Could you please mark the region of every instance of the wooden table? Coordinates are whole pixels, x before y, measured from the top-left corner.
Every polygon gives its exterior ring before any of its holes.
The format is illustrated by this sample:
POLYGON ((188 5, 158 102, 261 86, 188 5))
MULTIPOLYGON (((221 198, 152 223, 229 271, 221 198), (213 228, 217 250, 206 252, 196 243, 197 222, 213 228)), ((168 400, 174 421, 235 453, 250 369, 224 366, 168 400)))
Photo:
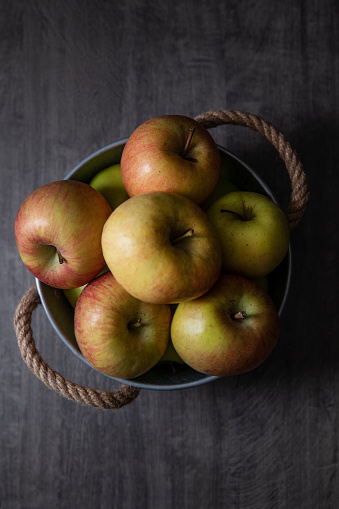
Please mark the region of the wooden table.
MULTIPOLYGON (((337 509, 339 496, 338 453, 339 369, 338 323, 338 254, 339 66, 339 14, 337 1, 307 2, 260 0, 256 2, 141 1, 75 1, 0 0, 0 68, 1 270, 0 451, 0 507, 6 509, 100 509, 247 508, 270 509, 337 509), (12 323, 18 301, 35 280, 21 262, 15 245, 13 227, 18 208, 29 193, 41 185, 62 178, 83 158, 113 141, 125 138, 142 122, 156 115, 174 113, 195 116, 208 110, 238 109, 260 115, 281 130, 301 157, 308 179, 311 200, 301 222, 292 234, 293 270, 288 299, 283 313, 279 346, 263 365, 248 374, 218 380, 196 388, 177 391, 142 390, 137 400, 117 411, 98 410, 74 404, 48 389, 32 374, 21 359, 12 323)), ((288 203, 290 186, 285 167, 270 144, 258 134, 239 126, 222 126, 211 131, 216 141, 249 164, 266 181, 283 207, 288 203)), ((39 351, 49 365, 74 382, 106 390, 117 389, 120 385, 93 371, 72 354, 55 333, 40 305, 33 317, 33 329, 39 351)))

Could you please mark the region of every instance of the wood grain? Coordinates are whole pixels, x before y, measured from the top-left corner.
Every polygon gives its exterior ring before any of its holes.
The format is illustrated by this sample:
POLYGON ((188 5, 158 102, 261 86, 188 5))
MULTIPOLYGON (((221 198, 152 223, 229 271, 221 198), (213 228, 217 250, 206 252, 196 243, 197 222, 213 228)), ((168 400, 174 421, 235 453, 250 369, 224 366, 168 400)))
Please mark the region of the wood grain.
MULTIPOLYGON (((0 380, 0 507, 6 509, 78 508, 161 509, 184 508, 337 509, 339 496, 338 451, 339 373, 338 322, 338 240, 339 80, 339 9, 336 0, 301 2, 186 1, 158 2, 152 0, 92 1, 0 0, 0 203, 1 275, 0 310, 1 335, 0 380), (213 109, 239 109, 260 115, 280 129, 298 152, 307 173, 311 199, 303 219, 292 235, 293 269, 289 297, 282 318, 281 342, 267 362, 252 373, 217 381, 194 389, 162 392, 143 390, 136 401, 120 410, 108 412, 78 406, 53 393, 37 380, 22 362, 12 324, 16 305, 34 280, 22 264, 15 246, 13 228, 16 212, 26 196, 39 185, 64 177, 78 162, 98 148, 129 135, 141 122, 157 114, 178 113, 193 116, 213 109)), ((236 126, 223 126, 212 131, 215 140, 251 165, 272 189, 283 206, 288 200, 290 182, 273 148, 257 134, 236 126)), ((70 354, 53 330, 41 308, 33 317, 33 329, 39 351, 50 365, 75 382, 102 389, 118 388, 70 354)))

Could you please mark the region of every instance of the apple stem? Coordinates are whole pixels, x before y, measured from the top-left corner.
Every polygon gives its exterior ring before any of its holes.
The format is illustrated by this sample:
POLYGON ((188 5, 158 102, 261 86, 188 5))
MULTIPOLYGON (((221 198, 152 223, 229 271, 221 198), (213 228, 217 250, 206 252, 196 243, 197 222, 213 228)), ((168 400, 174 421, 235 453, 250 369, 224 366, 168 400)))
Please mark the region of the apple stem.
POLYGON ((234 215, 239 219, 243 221, 249 221, 255 217, 253 206, 246 206, 244 202, 245 201, 242 202, 243 208, 243 213, 242 215, 237 212, 230 210, 224 209, 220 209, 220 212, 224 212, 233 214, 234 215))
POLYGON ((170 361, 169 363, 171 367, 173 373, 175 374, 177 370, 176 371, 176 367, 174 363, 170 361))
POLYGON ((184 158, 188 149, 189 146, 195 130, 196 129, 191 127, 189 130, 188 138, 187 138, 185 146, 183 151, 181 155, 181 157, 183 157, 184 158))
POLYGON ((57 248, 57 253, 59 261, 59 264, 63 264, 65 260, 58 249, 57 248))
POLYGON ((142 326, 142 322, 141 318, 138 318, 136 321, 132 322, 129 323, 128 326, 129 329, 134 328, 136 328, 142 326))
POLYGON ((220 209, 220 212, 223 213, 230 213, 236 216, 238 219, 243 220, 244 220, 243 216, 240 214, 234 211, 225 209, 220 209))
POLYGON ((194 229, 192 228, 190 228, 180 235, 174 239, 172 240, 172 244, 174 244, 178 242, 187 237, 191 237, 194 233, 194 229))
POLYGON ((244 311, 240 311, 233 315, 232 318, 237 320, 240 319, 244 319, 247 315, 246 311, 242 310, 244 311))

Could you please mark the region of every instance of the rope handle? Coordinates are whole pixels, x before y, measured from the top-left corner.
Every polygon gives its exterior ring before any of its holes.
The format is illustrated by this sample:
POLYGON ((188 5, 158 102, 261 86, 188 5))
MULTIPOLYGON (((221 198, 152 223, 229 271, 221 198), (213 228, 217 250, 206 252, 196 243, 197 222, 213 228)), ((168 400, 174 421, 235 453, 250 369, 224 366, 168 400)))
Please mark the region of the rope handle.
MULTIPOLYGON (((22 358, 32 372, 48 387, 71 401, 96 408, 107 409, 119 409, 132 402, 139 394, 139 389, 122 383, 118 391, 108 391, 98 390, 76 384, 68 380, 50 368, 41 356, 36 347, 31 326, 32 314, 41 302, 36 286, 32 286, 23 296, 16 310, 14 318, 14 326, 22 358)), ((291 230, 298 224, 305 210, 308 197, 306 178, 302 165, 296 153, 280 132, 268 122, 253 114, 234 110, 222 111, 210 111, 196 117, 195 120, 202 124, 205 128, 211 128, 226 124, 230 124, 244 126, 258 132, 268 140, 276 149, 284 162, 291 181, 292 189, 289 205, 286 212, 291 230)))
POLYGON ((121 385, 119 390, 112 392, 98 390, 76 384, 64 378, 57 372, 52 370, 43 359, 37 349, 34 340, 31 326, 32 316, 33 312, 41 302, 36 286, 32 286, 22 298, 16 310, 14 318, 14 326, 18 341, 19 348, 23 359, 31 371, 48 387, 71 401, 97 408, 106 409, 118 409, 132 402, 139 395, 139 389, 126 385, 121 385))
POLYGON ((308 198, 308 194, 306 177, 303 166, 296 152, 291 146, 282 133, 274 127, 271 123, 256 115, 250 113, 237 110, 222 110, 218 111, 209 111, 194 118, 207 129, 216 127, 220 125, 229 124, 244 126, 256 131, 268 140, 278 152, 286 167, 291 183, 292 189, 289 204, 285 213, 287 217, 291 230, 297 226, 301 219, 305 211, 308 198))

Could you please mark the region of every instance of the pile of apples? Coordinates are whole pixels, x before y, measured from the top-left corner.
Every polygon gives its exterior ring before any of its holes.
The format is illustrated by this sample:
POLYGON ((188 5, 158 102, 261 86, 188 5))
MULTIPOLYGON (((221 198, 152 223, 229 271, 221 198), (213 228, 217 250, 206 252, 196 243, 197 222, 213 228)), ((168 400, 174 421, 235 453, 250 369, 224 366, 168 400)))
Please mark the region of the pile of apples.
POLYGON ((83 355, 92 366, 106 375, 126 379, 138 377, 166 358, 166 353, 172 350, 172 359, 186 364, 195 370, 208 375, 223 376, 244 373, 260 365, 271 353, 278 341, 280 322, 278 312, 268 293, 267 277, 284 259, 289 247, 289 226, 285 214, 272 200, 262 194, 238 190, 232 183, 220 194, 221 159, 218 147, 208 131, 193 119, 179 115, 165 115, 147 120, 133 132, 124 148, 120 163, 98 172, 90 183, 68 180, 51 182, 33 191, 20 206, 15 222, 16 244, 23 263, 36 278, 50 286, 61 289, 74 307, 74 329, 76 340, 83 355))

